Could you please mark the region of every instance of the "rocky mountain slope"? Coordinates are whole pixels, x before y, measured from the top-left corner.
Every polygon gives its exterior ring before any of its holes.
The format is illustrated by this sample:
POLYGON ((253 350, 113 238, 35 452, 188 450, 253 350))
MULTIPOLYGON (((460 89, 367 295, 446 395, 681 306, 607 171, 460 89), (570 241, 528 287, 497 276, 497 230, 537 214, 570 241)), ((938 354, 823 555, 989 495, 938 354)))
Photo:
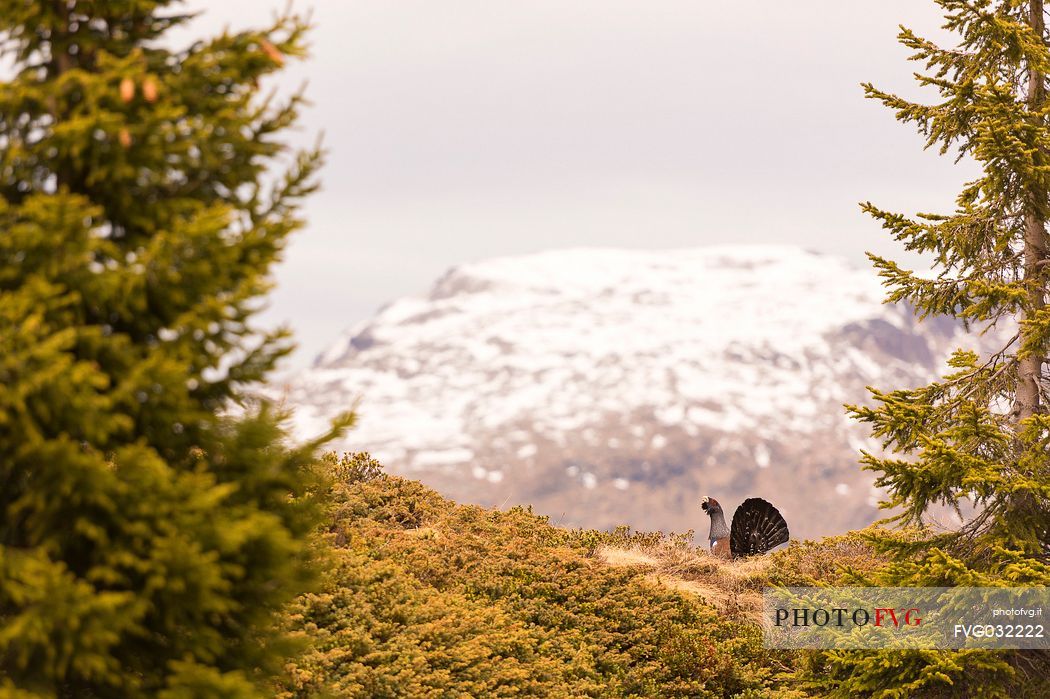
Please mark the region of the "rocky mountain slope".
POLYGON ((390 471, 418 478, 454 499, 486 505, 530 504, 560 524, 604 528, 628 521, 639 528, 708 531, 698 500, 705 494, 717 496, 730 511, 746 496, 763 496, 781 508, 795 537, 810 537, 864 526, 879 516, 871 476, 856 467, 859 448, 877 449, 863 428, 848 421, 841 404, 866 401, 865 386, 902 387, 922 384, 937 374, 950 350, 974 341, 950 320, 934 318, 918 324, 907 308, 882 304, 884 292, 875 274, 837 259, 786 246, 740 246, 652 252, 598 249, 562 250, 459 266, 437 281, 426 297, 400 299, 349 331, 308 370, 291 377, 283 390, 304 436, 322 431, 329 416, 356 404, 361 422, 339 447, 373 452, 390 471))

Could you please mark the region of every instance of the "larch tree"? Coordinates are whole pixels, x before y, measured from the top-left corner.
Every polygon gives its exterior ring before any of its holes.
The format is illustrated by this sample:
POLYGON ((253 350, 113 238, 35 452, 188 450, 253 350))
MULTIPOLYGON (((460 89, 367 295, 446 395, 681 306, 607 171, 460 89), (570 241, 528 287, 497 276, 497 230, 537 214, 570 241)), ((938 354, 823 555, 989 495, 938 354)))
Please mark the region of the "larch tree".
MULTIPOLYGON (((897 510, 896 522, 910 526, 906 537, 884 532, 875 542, 891 555, 894 562, 867 583, 896 586, 977 586, 1046 585, 1050 579, 1050 381, 1046 368, 1050 351, 1050 243, 1046 227, 1050 212, 1050 104, 1047 99, 1050 46, 1042 0, 936 0, 946 19, 945 28, 960 37, 957 45, 946 49, 902 27, 899 40, 925 68, 915 78, 940 96, 931 104, 916 103, 865 84, 866 95, 893 109, 900 121, 915 124, 929 146, 978 163, 981 176, 963 186, 952 214, 900 215, 866 203, 862 207, 909 250, 931 258, 934 273, 914 273, 883 257, 869 256, 890 290, 889 301, 908 301, 920 316, 954 316, 972 331, 1005 338, 1000 349, 983 356, 973 351, 955 351, 943 378, 924 387, 885 391, 872 388, 872 407, 850 406, 854 417, 871 425, 873 436, 882 440, 888 456, 864 452, 862 460, 888 494, 883 506, 897 510), (926 516, 935 505, 956 509, 964 523, 955 530, 933 530, 926 516)), ((1050 667, 1047 658, 976 651, 830 654, 823 655, 823 684, 845 695, 904 696, 1003 696, 1043 680, 1050 667)))
POLYGON ((308 537, 320 510, 310 497, 313 445, 289 446, 279 412, 244 397, 291 348, 285 331, 262 332, 253 319, 287 237, 302 225, 298 203, 315 188, 320 150, 290 151, 282 136, 295 122, 303 99, 260 95, 258 82, 304 52, 304 20, 288 12, 263 31, 228 32, 178 49, 166 33, 192 19, 172 0, 0 0, 0 41, 14 72, 0 87, 0 697, 263 697, 289 646, 275 625, 276 611, 312 579, 308 537), (239 400, 247 408, 235 419, 226 408, 239 400))

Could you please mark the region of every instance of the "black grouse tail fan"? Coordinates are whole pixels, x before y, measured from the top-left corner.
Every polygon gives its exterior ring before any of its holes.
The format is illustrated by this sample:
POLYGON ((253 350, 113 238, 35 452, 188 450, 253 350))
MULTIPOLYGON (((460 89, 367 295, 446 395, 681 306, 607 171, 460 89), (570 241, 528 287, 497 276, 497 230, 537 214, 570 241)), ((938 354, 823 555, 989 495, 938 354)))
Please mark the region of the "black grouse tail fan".
POLYGON ((748 498, 737 508, 732 521, 729 546, 733 557, 744 557, 764 553, 789 540, 789 531, 785 520, 778 510, 770 503, 760 498, 748 498))
POLYGON ((737 508, 732 521, 732 527, 727 526, 720 503, 712 497, 704 497, 701 507, 711 517, 711 526, 709 536, 712 554, 724 558, 739 558, 766 552, 779 545, 788 541, 789 533, 786 522, 777 509, 768 502, 759 498, 749 498, 737 508))

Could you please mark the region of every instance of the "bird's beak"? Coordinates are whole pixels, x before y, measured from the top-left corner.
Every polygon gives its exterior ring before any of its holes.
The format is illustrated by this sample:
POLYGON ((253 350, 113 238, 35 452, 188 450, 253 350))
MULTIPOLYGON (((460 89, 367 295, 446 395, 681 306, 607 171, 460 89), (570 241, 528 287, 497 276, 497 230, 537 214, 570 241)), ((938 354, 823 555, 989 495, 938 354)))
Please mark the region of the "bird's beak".
POLYGON ((702 499, 701 503, 701 507, 705 512, 708 508, 708 505, 710 498, 706 496, 702 499))

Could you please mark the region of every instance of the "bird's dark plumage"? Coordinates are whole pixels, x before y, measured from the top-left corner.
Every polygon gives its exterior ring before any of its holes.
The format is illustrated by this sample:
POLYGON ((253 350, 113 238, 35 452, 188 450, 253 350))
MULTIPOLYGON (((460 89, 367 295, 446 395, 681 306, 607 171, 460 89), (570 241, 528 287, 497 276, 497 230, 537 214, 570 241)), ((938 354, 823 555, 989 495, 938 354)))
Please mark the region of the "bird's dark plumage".
POLYGON ((785 520, 778 510, 770 503, 760 498, 748 498, 738 507, 733 518, 730 537, 730 548, 734 557, 744 557, 764 553, 779 545, 787 542, 789 538, 789 531, 785 520))
POLYGON ((749 498, 740 505, 734 514, 731 528, 727 527, 720 504, 714 498, 705 498, 701 506, 711 517, 711 531, 709 536, 712 552, 723 557, 739 558, 764 553, 789 540, 789 531, 785 520, 778 510, 770 503, 760 498, 749 498))

